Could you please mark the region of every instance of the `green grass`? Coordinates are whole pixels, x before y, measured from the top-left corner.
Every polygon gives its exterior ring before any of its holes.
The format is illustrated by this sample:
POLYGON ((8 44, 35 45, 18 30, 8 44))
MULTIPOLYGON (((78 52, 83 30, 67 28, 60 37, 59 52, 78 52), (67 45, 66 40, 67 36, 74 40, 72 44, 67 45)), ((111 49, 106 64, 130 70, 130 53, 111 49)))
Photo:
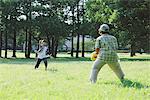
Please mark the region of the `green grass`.
POLYGON ((44 71, 44 66, 43 62, 38 70, 34 70, 35 59, 25 59, 21 58, 15 59, 0 59, 0 100, 150 100, 150 62, 147 60, 138 60, 141 59, 149 59, 149 55, 143 54, 145 55, 138 55, 133 58, 131 58, 127 55, 123 54, 119 54, 121 60, 121 64, 122 68, 125 73, 126 77, 126 81, 122 85, 110 68, 106 64, 99 73, 97 84, 90 84, 89 80, 88 80, 91 68, 93 62, 88 59, 90 58, 78 58, 80 59, 70 58, 66 54, 64 58, 62 54, 58 56, 61 57, 56 59, 53 58, 49 59, 48 71, 44 71), (134 61, 130 61, 130 59, 134 59, 134 61))

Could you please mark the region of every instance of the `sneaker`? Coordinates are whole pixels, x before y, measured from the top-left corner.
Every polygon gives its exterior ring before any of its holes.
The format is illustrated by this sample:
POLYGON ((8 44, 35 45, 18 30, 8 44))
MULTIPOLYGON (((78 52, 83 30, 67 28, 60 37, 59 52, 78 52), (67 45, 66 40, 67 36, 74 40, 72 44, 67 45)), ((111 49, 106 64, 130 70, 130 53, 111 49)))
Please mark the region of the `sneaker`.
POLYGON ((122 84, 123 82, 124 84, 124 80, 125 80, 123 76, 120 80, 122 84))

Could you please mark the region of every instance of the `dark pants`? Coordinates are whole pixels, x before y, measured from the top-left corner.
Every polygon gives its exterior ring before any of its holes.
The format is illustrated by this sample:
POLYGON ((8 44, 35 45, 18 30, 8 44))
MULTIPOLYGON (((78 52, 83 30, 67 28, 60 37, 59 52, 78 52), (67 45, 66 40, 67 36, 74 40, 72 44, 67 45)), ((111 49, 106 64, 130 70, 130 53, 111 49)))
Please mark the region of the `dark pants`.
POLYGON ((47 59, 48 58, 39 59, 38 57, 35 67, 35 69, 38 68, 42 60, 43 61, 44 61, 45 66, 45 70, 47 70, 47 64, 48 66, 47 59))

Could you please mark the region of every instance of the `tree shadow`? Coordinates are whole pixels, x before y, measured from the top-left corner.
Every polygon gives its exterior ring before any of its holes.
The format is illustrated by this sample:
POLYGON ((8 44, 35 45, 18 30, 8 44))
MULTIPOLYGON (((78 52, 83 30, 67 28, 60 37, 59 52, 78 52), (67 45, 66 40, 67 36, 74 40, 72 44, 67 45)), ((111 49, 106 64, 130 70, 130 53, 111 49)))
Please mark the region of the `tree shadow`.
POLYGON ((132 81, 128 79, 124 79, 122 82, 121 86, 123 87, 132 88, 140 89, 143 88, 149 88, 150 86, 144 85, 142 83, 134 81, 132 81))
POLYGON ((148 58, 120 58, 121 61, 150 61, 150 59, 148 58))
MULTIPOLYGON (((3 58, 5 59, 0 59, 0 64, 6 64, 4 63, 11 64, 26 64, 29 63, 27 64, 35 62, 37 60, 34 58, 6 58, 8 59, 3 58)), ((90 58, 86 57, 84 58, 80 57, 82 58, 68 57, 60 57, 56 58, 48 58, 48 62, 50 63, 57 62, 71 62, 74 61, 72 62, 77 61, 91 61, 90 58)))
MULTIPOLYGON (((29 63, 27 64, 31 63, 30 64, 36 61, 36 58, 10 58, 4 59, 6 58, 0 58, 0 64, 6 64, 4 63, 11 64, 26 64, 29 63)), ((73 57, 59 57, 57 58, 48 58, 48 62, 50 63, 57 62, 72 62, 85 61, 83 62, 88 61, 94 62, 92 61, 91 60, 89 57, 81 57, 77 58, 73 57)), ((119 59, 122 61, 150 61, 150 59, 146 58, 146 59, 141 58, 143 59, 134 59, 124 58, 119 59)))

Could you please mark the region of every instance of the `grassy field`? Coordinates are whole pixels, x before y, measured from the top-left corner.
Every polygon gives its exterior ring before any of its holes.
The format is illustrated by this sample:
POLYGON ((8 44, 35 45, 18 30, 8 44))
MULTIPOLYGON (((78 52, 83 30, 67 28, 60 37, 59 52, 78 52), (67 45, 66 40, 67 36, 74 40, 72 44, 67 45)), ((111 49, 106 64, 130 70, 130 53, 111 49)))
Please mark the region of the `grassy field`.
MULTIPOLYGON (((81 58, 77 59, 73 58, 69 58, 69 56, 65 54, 62 54, 57 56, 61 57, 56 59, 53 58, 49 59, 48 71, 44 71, 44 64, 42 63, 39 69, 35 70, 34 71, 35 59, 26 59, 22 58, 14 59, 0 59, 0 100, 150 100, 150 61, 149 63, 150 56, 145 54, 143 55, 137 55, 136 57, 132 58, 125 54, 119 54, 121 60, 121 64, 122 68, 126 75, 126 80, 124 84, 121 84, 117 77, 115 75, 110 68, 106 64, 99 73, 97 84, 90 84, 88 79, 91 68, 93 62, 88 59, 90 58, 81 58)), ((19 58, 23 54, 18 54, 19 58)))

